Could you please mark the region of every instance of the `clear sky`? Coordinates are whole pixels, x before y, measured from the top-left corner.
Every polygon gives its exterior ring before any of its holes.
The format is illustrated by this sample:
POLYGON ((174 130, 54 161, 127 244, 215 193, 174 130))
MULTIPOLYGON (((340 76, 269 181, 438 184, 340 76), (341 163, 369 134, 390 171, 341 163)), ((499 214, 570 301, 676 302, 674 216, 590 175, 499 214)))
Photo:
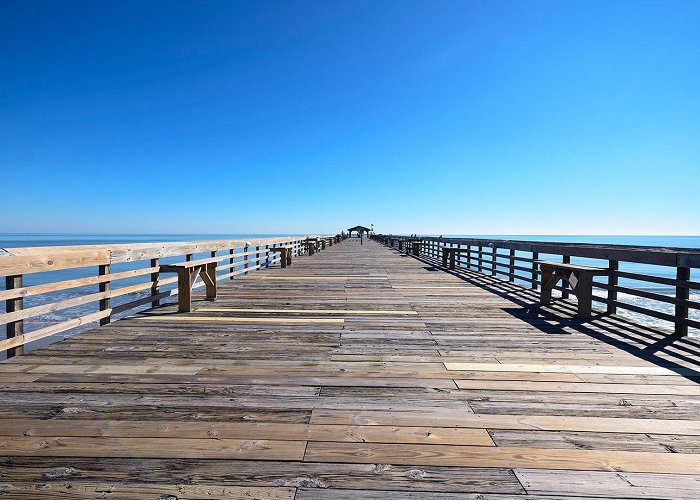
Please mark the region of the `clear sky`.
POLYGON ((354 224, 374 225, 378 232, 453 234, 700 234, 700 1, 681 1, 347 1, 39 1, 2 1, 0 8, 0 232, 96 232, 259 233, 336 231, 354 224))

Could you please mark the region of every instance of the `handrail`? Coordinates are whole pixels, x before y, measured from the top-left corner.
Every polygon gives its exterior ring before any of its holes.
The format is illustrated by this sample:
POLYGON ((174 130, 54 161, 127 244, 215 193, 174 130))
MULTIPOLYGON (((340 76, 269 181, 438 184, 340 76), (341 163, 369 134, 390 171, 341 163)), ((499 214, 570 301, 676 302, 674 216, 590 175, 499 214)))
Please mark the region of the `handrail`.
MULTIPOLYGON (((182 242, 167 242, 10 248, 0 249, 0 276, 5 276, 5 289, 0 291, 0 300, 5 300, 5 312, 0 314, 0 325, 5 325, 7 340, 0 340, 0 352, 6 351, 8 358, 23 352, 23 347, 28 343, 98 321, 103 325, 126 314, 145 308, 158 306, 162 300, 178 294, 176 277, 160 278, 161 259, 168 259, 168 263, 192 260, 195 254, 206 254, 206 258, 214 258, 221 264, 217 266, 217 281, 229 279, 271 266, 280 261, 280 256, 271 249, 281 246, 291 246, 294 257, 307 252, 303 242, 309 236, 292 236, 280 238, 268 238, 245 240, 213 240, 182 242), (82 311, 50 325, 25 332, 25 321, 46 314, 86 305, 98 303, 97 311, 82 311), (81 270, 93 275, 83 277, 60 278, 68 270, 81 270), (43 275, 40 283, 26 285, 24 277, 28 275, 43 275), (113 298, 147 294, 119 304, 111 304, 113 298), (128 264, 138 268, 111 272, 111 266, 128 264), (68 290, 73 292, 68 298, 54 298, 51 294, 68 290), (25 308, 24 299, 34 300, 38 295, 45 300, 25 308), (124 280, 139 281, 118 286, 124 280)), ((204 286, 201 282, 193 288, 204 286)))
MULTIPOLYGON (((687 336, 689 328, 700 329, 700 321, 689 317, 689 311, 700 309, 700 301, 690 299, 689 290, 700 290, 700 282, 691 280, 691 269, 700 269, 700 249, 672 247, 657 247, 632 245, 550 242, 523 240, 477 238, 388 235, 377 234, 370 237, 391 246, 410 253, 407 243, 418 240, 419 255, 441 263, 443 248, 464 248, 456 257, 456 267, 463 270, 472 270, 510 281, 527 283, 531 289, 541 288, 540 272, 535 261, 543 254, 559 256, 562 262, 568 263, 572 257, 576 257, 606 261, 604 266, 608 269, 606 281, 593 281, 594 288, 605 291, 605 296, 594 295, 592 300, 604 305, 606 314, 614 314, 623 309, 673 324, 673 337, 687 336), (653 265, 675 268, 676 279, 647 274, 620 270, 620 265, 626 263, 653 265), (670 296, 638 289, 640 285, 666 285, 674 288, 674 295, 670 296), (625 294, 646 299, 653 303, 650 307, 627 303, 618 299, 618 294, 625 294), (673 307, 673 313, 663 311, 663 305, 673 307), (623 285, 619 284, 620 278, 628 281, 623 285)), ((569 295, 569 289, 557 286, 565 300, 569 295)))

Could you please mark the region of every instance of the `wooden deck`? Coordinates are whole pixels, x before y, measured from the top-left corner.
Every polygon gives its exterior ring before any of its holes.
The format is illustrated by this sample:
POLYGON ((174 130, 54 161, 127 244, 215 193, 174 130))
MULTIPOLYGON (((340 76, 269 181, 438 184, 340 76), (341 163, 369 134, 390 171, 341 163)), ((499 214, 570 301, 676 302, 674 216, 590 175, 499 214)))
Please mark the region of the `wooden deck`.
POLYGON ((291 268, 262 271, 221 285, 217 302, 196 301, 194 313, 176 314, 172 305, 104 326, 0 364, 0 497, 49 498, 133 498, 410 499, 619 497, 624 498, 700 498, 700 346, 690 338, 672 342, 658 332, 612 316, 598 316, 587 322, 572 319, 576 304, 557 302, 538 312, 537 293, 478 273, 444 271, 437 262, 406 255, 372 241, 349 239, 311 257, 296 258, 291 268))

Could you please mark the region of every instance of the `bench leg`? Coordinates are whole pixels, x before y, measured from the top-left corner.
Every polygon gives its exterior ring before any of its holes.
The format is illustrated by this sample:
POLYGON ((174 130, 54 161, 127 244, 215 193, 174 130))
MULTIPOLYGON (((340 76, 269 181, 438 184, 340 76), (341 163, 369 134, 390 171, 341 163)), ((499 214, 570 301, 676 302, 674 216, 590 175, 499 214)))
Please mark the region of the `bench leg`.
POLYGON ((447 254, 443 249, 442 256, 442 267, 447 267, 447 258, 448 258, 447 254))
POLYGON ((454 252, 453 251, 450 255, 450 268, 451 270, 455 270, 456 253, 454 252))
POLYGON ((578 282, 576 288, 576 294, 578 302, 578 310, 577 317, 584 319, 590 318, 592 315, 592 277, 585 275, 580 275, 578 278, 578 282))
POLYGON ((286 251, 282 251, 281 253, 280 251, 280 258, 281 268, 286 268, 287 266, 287 264, 286 251))
POLYGON ((292 261, 292 250, 288 250, 287 253, 287 264, 288 266, 291 265, 292 261))
POLYGON ((541 289, 540 300, 542 304, 548 304, 551 302, 552 290, 557 281, 555 272, 552 268, 545 266, 541 266, 541 289))
POLYGON ((203 276, 206 288, 206 300, 216 300, 217 296, 216 269, 216 263, 211 263, 206 265, 206 269, 204 270, 204 274, 206 274, 206 280, 203 276))
POLYGON ((191 284, 191 269, 183 269, 177 271, 178 277, 178 312, 182 313, 185 312, 191 312, 191 299, 192 295, 191 284))

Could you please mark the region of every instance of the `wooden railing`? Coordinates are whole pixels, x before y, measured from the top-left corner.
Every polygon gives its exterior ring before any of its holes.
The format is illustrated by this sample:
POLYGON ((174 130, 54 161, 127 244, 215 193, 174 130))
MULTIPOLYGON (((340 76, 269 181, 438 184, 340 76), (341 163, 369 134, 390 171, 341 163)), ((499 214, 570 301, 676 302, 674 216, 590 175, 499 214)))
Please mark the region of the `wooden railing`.
MULTIPOLYGON (((443 249, 453 247, 465 249, 459 256, 456 263, 458 268, 482 273, 536 289, 541 287, 540 271, 535 261, 542 259, 551 260, 555 257, 564 263, 570 263, 572 258, 587 259, 586 263, 607 268, 607 275, 593 282, 594 289, 602 291, 592 297, 594 301, 602 306, 602 311, 609 314, 615 314, 622 309, 664 322, 673 328, 673 335, 679 337, 688 335, 689 328, 700 329, 700 320, 689 318, 689 310, 700 311, 700 301, 690 299, 690 290, 700 290, 700 282, 691 280, 691 270, 700 268, 700 249, 686 248, 662 248, 638 246, 575 243, 561 243, 473 238, 430 237, 410 238, 405 236, 383 235, 374 235, 373 238, 393 247, 408 252, 412 250, 412 240, 418 240, 419 255, 441 262, 443 249), (622 294, 645 299, 650 302, 648 307, 630 303, 620 299, 622 294), (665 294, 647 290, 660 285, 668 287, 673 293, 665 294), (648 268, 649 272, 637 272, 625 270, 630 264, 648 268), (654 269, 671 271, 663 268, 673 268, 672 277, 654 275, 670 273, 653 273, 654 269), (663 312, 671 306, 673 313, 663 312)), ((562 298, 568 299, 570 290, 558 285, 562 298)))
MULTIPOLYGON (((203 257, 218 258, 216 281, 229 279, 271 266, 280 261, 280 256, 270 249, 279 246, 291 246, 295 257, 305 252, 304 237, 287 237, 246 240, 215 240, 209 241, 39 247, 0 249, 0 276, 5 276, 5 289, 0 291, 0 300, 5 302, 5 312, 0 315, 0 325, 5 325, 6 339, 0 341, 0 353, 5 351, 8 358, 21 353, 26 344, 91 323, 98 322, 103 325, 137 310, 160 305, 162 300, 178 294, 176 275, 159 275, 160 265, 203 257), (59 320, 33 330, 26 328, 27 321, 60 311, 64 313, 72 309, 81 309, 74 314, 67 313, 59 320), (59 291, 65 296, 59 299, 55 298, 59 291), (86 311, 93 306, 96 310, 86 311)), ((200 281, 193 288, 204 286, 200 281)))

